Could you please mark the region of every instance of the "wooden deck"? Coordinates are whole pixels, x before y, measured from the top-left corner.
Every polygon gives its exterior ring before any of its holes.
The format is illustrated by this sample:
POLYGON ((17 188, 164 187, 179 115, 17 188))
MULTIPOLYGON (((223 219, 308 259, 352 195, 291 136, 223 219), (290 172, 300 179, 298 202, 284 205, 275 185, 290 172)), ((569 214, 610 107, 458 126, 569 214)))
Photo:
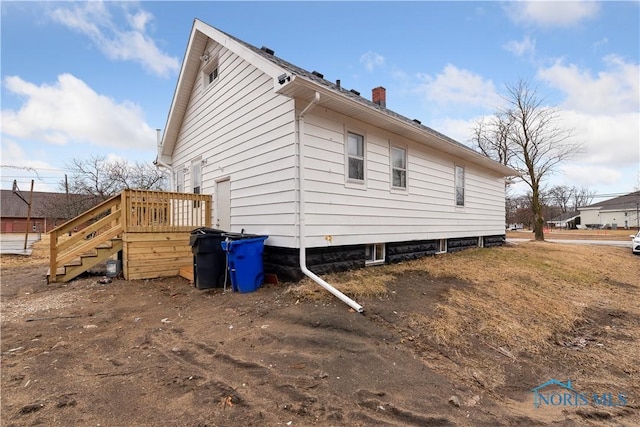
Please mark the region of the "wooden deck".
POLYGON ((192 264, 192 255, 189 243, 190 232, 195 228, 211 226, 212 199, 210 195, 206 195, 140 190, 126 190, 51 231, 50 236, 50 255, 49 282, 68 281, 96 265, 116 256, 117 252, 122 252, 122 273, 126 279, 143 279, 179 275, 181 268, 192 264), (75 228, 88 222, 89 226, 76 233, 75 228))

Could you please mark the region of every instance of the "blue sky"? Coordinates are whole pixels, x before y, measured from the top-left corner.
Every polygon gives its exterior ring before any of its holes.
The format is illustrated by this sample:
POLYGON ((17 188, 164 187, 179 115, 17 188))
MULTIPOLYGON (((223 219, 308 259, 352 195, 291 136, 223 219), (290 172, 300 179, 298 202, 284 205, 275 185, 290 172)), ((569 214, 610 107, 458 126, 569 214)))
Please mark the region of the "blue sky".
POLYGON ((640 2, 173 2, 1 2, 2 189, 8 189, 16 178, 23 192, 34 178, 37 191, 55 191, 71 158, 83 159, 95 154, 147 162, 155 160, 156 128, 164 128, 194 17, 256 46, 269 46, 276 55, 310 71, 316 70, 369 98, 372 88, 382 85, 387 89, 387 107, 467 144, 475 121, 484 115, 491 115, 500 104, 505 85, 527 78, 551 106, 558 106, 562 126, 574 129, 576 140, 584 143, 587 152, 562 166, 549 183, 591 188, 601 195, 627 194, 640 186, 640 2))

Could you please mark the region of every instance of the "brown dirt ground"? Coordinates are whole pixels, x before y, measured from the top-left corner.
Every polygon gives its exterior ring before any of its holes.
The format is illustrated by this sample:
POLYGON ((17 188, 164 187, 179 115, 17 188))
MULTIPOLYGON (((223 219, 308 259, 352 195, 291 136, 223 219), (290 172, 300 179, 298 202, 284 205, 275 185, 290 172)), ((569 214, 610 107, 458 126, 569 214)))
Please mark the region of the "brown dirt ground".
MULTIPOLYGON (((533 408, 531 389, 561 372, 589 374, 582 354, 593 355, 599 347, 554 345, 542 354, 513 354, 480 341, 463 351, 444 345, 425 329, 425 320, 436 316, 452 292, 466 292, 473 287, 472 283, 444 277, 437 278, 413 263, 388 283, 385 295, 358 299, 367 310, 362 316, 335 299, 310 300, 302 297, 285 284, 264 286, 256 292, 245 294, 197 289, 181 278, 127 281, 120 279, 101 285, 101 276, 87 276, 65 284, 45 284, 46 264, 36 258, 36 263, 2 257, 1 425, 6 426, 133 426, 310 426, 424 426, 597 425, 640 426, 638 372, 611 372, 610 388, 625 379, 629 401, 625 407, 533 408), (459 407, 449 402, 453 395, 459 399, 459 407), (502 380, 492 378, 498 366, 502 380)), ((621 342, 640 353, 637 332, 640 327, 640 316, 606 306, 588 307, 586 315, 566 336, 596 338, 604 346, 621 342), (634 334, 597 334, 602 324, 611 325, 619 331, 634 330, 634 334)), ((616 287, 638 296, 638 283, 615 283, 616 287)))

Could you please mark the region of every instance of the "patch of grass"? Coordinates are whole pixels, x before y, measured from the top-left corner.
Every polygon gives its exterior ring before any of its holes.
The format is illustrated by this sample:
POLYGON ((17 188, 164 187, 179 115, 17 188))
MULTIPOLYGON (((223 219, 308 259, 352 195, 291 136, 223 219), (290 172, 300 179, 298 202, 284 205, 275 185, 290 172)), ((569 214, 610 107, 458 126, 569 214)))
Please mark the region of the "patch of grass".
MULTIPOLYGON (((471 347, 477 339, 493 347, 502 347, 515 355, 525 353, 540 354, 553 345, 552 338, 570 331, 584 316, 585 309, 602 303, 640 316, 640 285, 638 281, 638 260, 627 249, 610 247, 567 245, 544 242, 529 242, 515 246, 469 250, 402 263, 363 269, 346 273, 327 275, 323 278, 349 296, 356 298, 382 296, 386 294, 386 286, 399 276, 411 271, 423 271, 437 279, 453 278, 471 283, 470 287, 462 289, 449 288, 445 303, 438 304, 435 316, 411 319, 413 323, 425 329, 437 342, 461 350, 471 347), (626 286, 614 286, 615 282, 626 286)), ((301 298, 318 300, 333 297, 310 280, 305 280, 300 285, 291 287, 290 292, 301 298)))
MULTIPOLYGON (((386 272, 384 266, 376 269, 378 274, 373 274, 368 270, 355 270, 342 273, 335 273, 323 275, 322 278, 344 294, 352 298, 369 298, 385 296, 387 293, 387 288, 386 284, 392 281, 395 277, 394 275, 386 272)), ((327 300, 334 297, 308 277, 297 284, 289 286, 286 292, 299 299, 314 301, 327 300)))

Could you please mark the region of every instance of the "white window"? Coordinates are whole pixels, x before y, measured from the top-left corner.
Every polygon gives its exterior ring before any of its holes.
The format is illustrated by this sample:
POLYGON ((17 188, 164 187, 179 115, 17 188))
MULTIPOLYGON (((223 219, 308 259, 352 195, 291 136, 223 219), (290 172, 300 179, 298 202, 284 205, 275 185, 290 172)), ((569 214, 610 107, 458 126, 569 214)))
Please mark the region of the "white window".
POLYGON ((192 186, 194 194, 201 194, 201 160, 197 159, 199 160, 192 162, 192 186))
POLYGON ((206 88, 217 82, 219 75, 219 70, 218 61, 217 57, 210 57, 207 61, 206 65, 203 67, 202 71, 203 87, 206 88))
POLYGON ((365 169, 364 136, 351 132, 347 132, 347 174, 349 181, 364 182, 365 176, 364 177, 365 169))
POLYGON ((385 243, 378 243, 376 244, 369 244, 365 246, 365 265, 381 264, 385 262, 385 243))
POLYGON ((456 165, 455 168, 455 200, 456 206, 465 206, 465 193, 464 189, 465 185, 465 171, 464 167, 456 165))
MULTIPOLYGON (((202 189, 201 188, 201 159, 192 162, 192 176, 191 181, 194 194, 201 194, 202 189)), ((194 208, 200 208, 200 201, 194 200, 193 205, 194 208)))
POLYGON ((178 192, 184 192, 185 188, 185 171, 183 168, 179 168, 174 172, 175 184, 175 191, 178 192))
POLYGON ((396 147, 391 147, 390 156, 391 154, 391 180, 393 188, 399 188, 406 189, 406 180, 407 172, 406 168, 407 162, 406 151, 404 148, 396 147))

